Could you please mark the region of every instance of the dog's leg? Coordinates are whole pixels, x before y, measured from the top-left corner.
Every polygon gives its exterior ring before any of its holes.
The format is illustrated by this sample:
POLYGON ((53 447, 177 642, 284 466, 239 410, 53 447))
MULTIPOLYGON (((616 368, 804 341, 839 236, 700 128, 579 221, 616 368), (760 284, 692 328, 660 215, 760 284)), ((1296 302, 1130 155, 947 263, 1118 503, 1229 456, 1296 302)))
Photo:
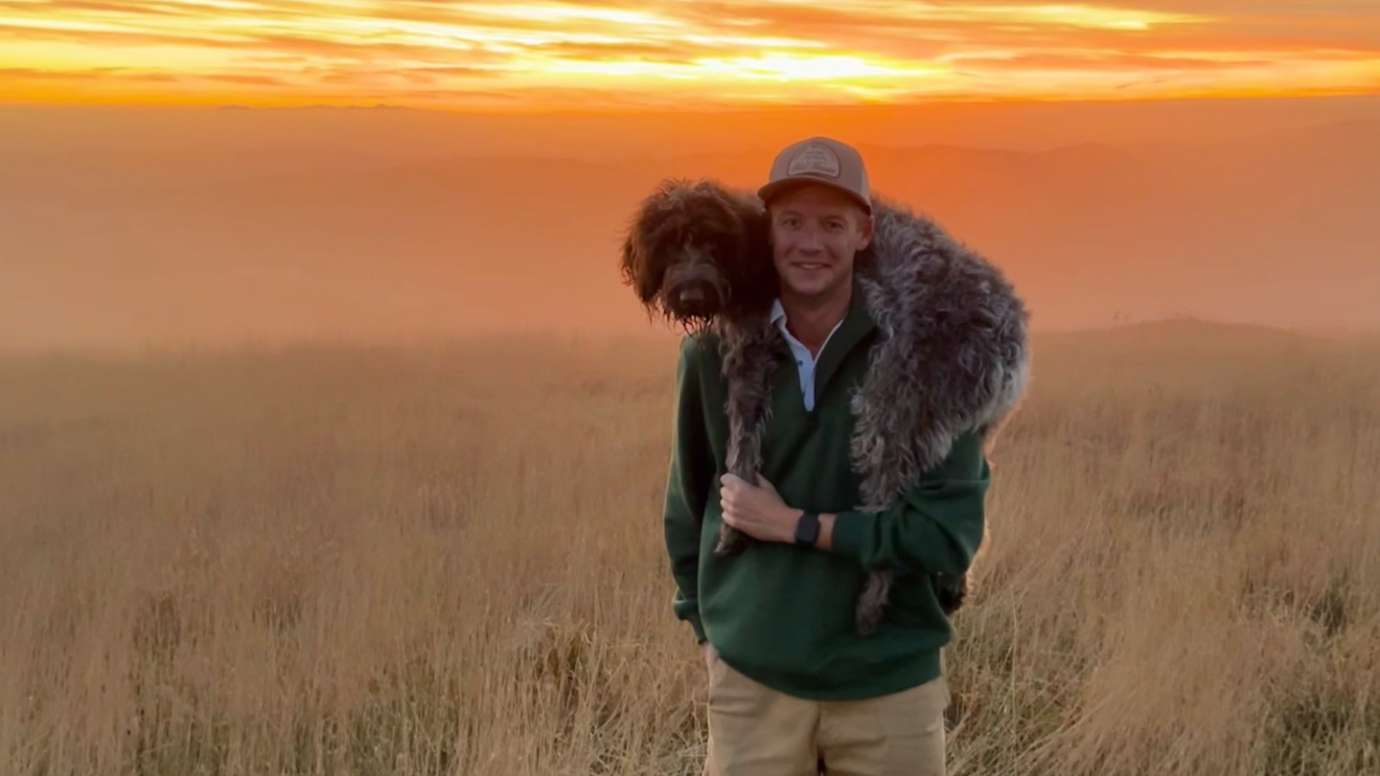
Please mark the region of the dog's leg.
MULTIPOLYGON (((762 443, 769 418, 770 379, 778 359, 770 339, 750 336, 750 331, 736 330, 730 325, 725 326, 724 341, 727 347, 723 353, 725 375, 733 375, 728 387, 727 414, 729 421, 729 442, 725 462, 727 470, 754 485, 758 484, 757 475, 762 463, 762 443)), ((721 524, 714 553, 723 556, 736 554, 748 546, 751 538, 726 524, 721 524)), ((758 321, 752 329, 761 329, 765 324, 758 321)))
POLYGON ((859 597, 855 613, 855 621, 857 632, 861 635, 869 635, 875 632, 882 619, 894 573, 888 569, 870 572, 859 597))

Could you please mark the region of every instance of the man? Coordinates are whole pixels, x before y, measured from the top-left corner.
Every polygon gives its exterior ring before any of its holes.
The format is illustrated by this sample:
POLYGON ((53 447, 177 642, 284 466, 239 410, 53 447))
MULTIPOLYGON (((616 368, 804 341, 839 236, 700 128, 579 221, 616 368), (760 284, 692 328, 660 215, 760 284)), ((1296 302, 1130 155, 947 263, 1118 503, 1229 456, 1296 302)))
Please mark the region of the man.
POLYGON ((665 504, 666 541, 678 590, 673 607, 677 616, 691 622, 709 671, 709 745, 705 774, 813 774, 820 761, 831 774, 943 774, 944 762, 943 712, 950 695, 941 671, 940 650, 953 635, 931 583, 932 574, 963 574, 984 535, 983 498, 991 477, 976 431, 959 434, 940 463, 925 470, 890 507, 861 512, 860 477, 849 460, 855 420, 849 399, 863 382, 878 329, 855 275, 855 261, 873 237, 874 221, 866 169, 856 149, 835 140, 815 136, 781 151, 759 195, 768 209, 772 257, 781 285, 769 319, 794 356, 796 369, 777 369, 772 377, 757 484, 723 472, 730 431, 725 406, 733 377, 724 377, 717 332, 711 331, 685 338, 677 370, 677 416, 665 504), (888 568, 896 574, 880 626, 867 636, 855 628, 855 604, 869 572, 888 568), (714 554, 715 539, 723 522, 756 539, 739 555, 714 554))

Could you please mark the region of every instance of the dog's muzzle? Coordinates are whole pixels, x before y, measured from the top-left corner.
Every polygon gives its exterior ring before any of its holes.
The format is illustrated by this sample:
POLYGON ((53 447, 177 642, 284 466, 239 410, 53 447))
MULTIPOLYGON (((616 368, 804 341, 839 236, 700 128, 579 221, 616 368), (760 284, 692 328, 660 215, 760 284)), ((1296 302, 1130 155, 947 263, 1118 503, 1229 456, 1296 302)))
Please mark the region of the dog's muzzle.
POLYGON ((673 289, 671 309, 681 318, 710 318, 716 315, 723 309, 726 300, 716 284, 706 281, 693 281, 673 289))
POLYGON ((727 302, 727 288, 719 273, 712 265, 704 263, 677 266, 668 274, 665 301, 670 312, 680 318, 709 318, 721 311, 727 302))
POLYGON ((693 315, 712 315, 722 303, 716 287, 708 281, 694 281, 677 289, 675 293, 676 306, 693 315))

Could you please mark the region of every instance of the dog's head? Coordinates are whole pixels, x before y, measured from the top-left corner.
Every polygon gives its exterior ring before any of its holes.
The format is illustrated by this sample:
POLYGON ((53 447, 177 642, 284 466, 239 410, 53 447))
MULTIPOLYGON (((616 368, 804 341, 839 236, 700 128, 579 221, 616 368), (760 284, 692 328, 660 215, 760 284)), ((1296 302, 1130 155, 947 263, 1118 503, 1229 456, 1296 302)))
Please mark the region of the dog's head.
POLYGON ((621 271, 625 284, 631 286, 647 310, 694 330, 720 315, 735 315, 767 306, 776 293, 777 281, 768 246, 766 214, 754 197, 733 194, 711 181, 666 180, 639 206, 622 248, 621 271))

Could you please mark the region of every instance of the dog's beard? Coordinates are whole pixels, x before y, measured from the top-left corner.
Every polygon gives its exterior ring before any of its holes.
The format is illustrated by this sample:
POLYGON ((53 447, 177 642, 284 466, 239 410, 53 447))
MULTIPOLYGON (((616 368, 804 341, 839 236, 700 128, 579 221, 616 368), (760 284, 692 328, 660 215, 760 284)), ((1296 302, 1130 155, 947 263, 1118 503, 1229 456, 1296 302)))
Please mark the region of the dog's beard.
POLYGON ((657 311, 668 323, 679 327, 688 335, 698 334, 706 330, 712 323, 718 314, 699 314, 679 313, 670 309, 663 300, 658 299, 657 306, 657 311))
POLYGON ((733 289, 728 277, 716 266, 720 261, 716 258, 707 258, 707 252, 702 252, 691 262, 678 263, 669 269, 657 294, 656 304, 668 320, 684 328, 691 333, 702 330, 727 309, 733 297, 733 289))
POLYGON ((685 333, 691 335, 698 334, 706 330, 714 320, 714 316, 690 316, 692 317, 680 318, 678 321, 685 333))

